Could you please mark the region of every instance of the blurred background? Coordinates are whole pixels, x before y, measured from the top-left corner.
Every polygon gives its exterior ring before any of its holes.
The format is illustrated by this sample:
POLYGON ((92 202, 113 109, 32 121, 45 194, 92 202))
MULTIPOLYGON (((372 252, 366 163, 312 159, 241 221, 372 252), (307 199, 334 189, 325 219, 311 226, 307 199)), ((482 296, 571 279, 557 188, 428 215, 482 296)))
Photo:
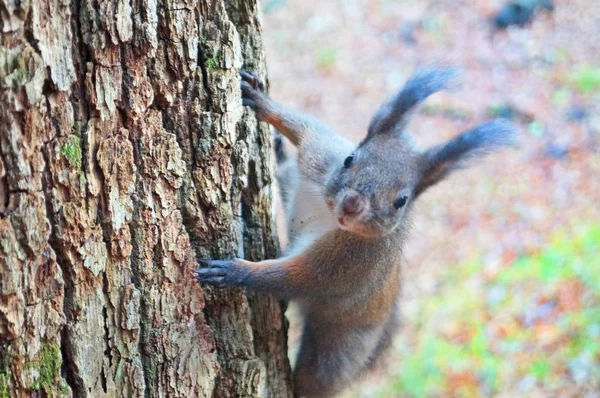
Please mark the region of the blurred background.
MULTIPOLYGON (((272 97, 283 104, 310 113, 357 143, 364 136, 370 117, 381 102, 396 92, 416 67, 437 64, 459 67, 462 73, 455 90, 433 95, 408 127, 417 145, 434 145, 497 115, 510 118, 521 128, 520 147, 489 157, 431 190, 418 202, 412 236, 404 251, 402 304, 403 324, 384 367, 365 377, 346 397, 442 397, 461 396, 600 397, 600 4, 597 0, 505 1, 327 0, 263 0, 263 25, 272 97)), ((292 352, 300 330, 291 330, 292 352)))

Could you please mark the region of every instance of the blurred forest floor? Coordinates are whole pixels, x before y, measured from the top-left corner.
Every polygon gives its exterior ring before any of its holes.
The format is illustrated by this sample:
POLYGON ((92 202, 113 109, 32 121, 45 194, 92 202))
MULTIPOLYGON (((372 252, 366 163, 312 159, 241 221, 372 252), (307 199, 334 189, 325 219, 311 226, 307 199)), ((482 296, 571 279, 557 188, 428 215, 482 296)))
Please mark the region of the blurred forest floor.
POLYGON ((553 12, 539 11, 530 25, 494 32, 489 18, 505 4, 501 1, 319 0, 263 0, 264 32, 272 96, 282 104, 310 113, 357 143, 364 135, 371 116, 381 102, 397 91, 417 65, 440 64, 461 68, 458 88, 432 96, 409 127, 416 143, 423 146, 436 144, 495 116, 509 116, 521 127, 520 147, 490 157, 432 189, 418 203, 411 238, 404 253, 402 302, 404 323, 385 367, 369 376, 347 396, 412 396, 599 397, 600 393, 600 6, 596 0, 558 0, 553 12))

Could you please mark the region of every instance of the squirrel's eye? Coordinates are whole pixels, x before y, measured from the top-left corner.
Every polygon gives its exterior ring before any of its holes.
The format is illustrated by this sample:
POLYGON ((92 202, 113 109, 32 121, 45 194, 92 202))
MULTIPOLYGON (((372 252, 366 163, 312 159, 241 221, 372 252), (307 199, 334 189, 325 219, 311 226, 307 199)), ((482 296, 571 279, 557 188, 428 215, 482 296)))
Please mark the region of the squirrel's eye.
POLYGON ((394 201, 393 205, 396 209, 400 209, 402 207, 407 203, 408 197, 406 196, 401 196, 394 201))
POLYGON ((354 155, 349 155, 344 161, 344 168, 349 168, 351 165, 353 161, 354 157, 354 155))

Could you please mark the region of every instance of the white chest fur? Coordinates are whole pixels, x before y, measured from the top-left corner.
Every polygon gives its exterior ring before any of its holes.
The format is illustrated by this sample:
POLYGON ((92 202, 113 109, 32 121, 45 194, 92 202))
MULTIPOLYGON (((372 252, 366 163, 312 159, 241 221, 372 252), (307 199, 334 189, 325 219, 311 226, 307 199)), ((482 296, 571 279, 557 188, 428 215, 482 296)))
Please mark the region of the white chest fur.
POLYGON ((338 228, 336 221, 325 203, 322 186, 318 186, 300 177, 292 201, 292 205, 290 214, 288 218, 288 226, 290 243, 287 251, 286 256, 293 256, 301 252, 329 232, 338 228))

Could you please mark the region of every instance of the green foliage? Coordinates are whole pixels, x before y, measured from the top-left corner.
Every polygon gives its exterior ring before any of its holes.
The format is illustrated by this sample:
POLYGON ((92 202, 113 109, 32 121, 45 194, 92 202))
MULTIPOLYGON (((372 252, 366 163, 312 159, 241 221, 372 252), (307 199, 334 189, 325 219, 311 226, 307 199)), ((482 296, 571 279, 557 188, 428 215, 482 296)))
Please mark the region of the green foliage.
POLYGON ((217 63, 215 59, 216 58, 208 58, 205 62, 206 68, 208 72, 212 72, 216 70, 217 68, 217 63))
POLYGON ((534 137, 539 138, 543 136, 545 131, 544 128, 543 124, 538 121, 532 121, 528 126, 527 131, 528 129, 528 133, 534 137))
POLYGON ((438 294, 424 299, 414 313, 413 319, 407 319, 405 325, 415 327, 413 340, 397 342, 399 363, 394 365, 396 377, 391 385, 380 391, 381 396, 490 396, 509 386, 515 386, 526 379, 537 385, 543 385, 546 392, 560 392, 560 384, 576 373, 590 381, 600 383, 600 225, 575 227, 554 234, 540 251, 522 257, 504 266, 492 276, 484 274, 479 260, 451 268, 444 279, 445 283, 438 294))
POLYGON ((550 370, 550 366, 546 359, 540 359, 532 364, 530 368, 529 373, 535 376, 539 379, 543 379, 548 374, 550 370))
POLYGON ((600 68, 595 66, 589 65, 585 65, 576 68, 569 74, 568 79, 570 85, 582 93, 587 94, 595 92, 600 90, 600 68))
POLYGON ((316 63, 319 68, 326 69, 332 66, 336 63, 337 59, 337 51, 334 47, 330 46, 326 46, 321 48, 317 51, 317 56, 316 63))
POLYGON ((70 166, 76 168, 77 170, 81 170, 82 164, 82 157, 81 142, 79 136, 73 136, 66 142, 65 142, 61 148, 61 154, 65 157, 67 161, 70 166))
POLYGON ((568 89, 562 88, 554 92, 553 97, 553 101, 556 105, 563 106, 567 105, 570 101, 571 93, 568 89))

